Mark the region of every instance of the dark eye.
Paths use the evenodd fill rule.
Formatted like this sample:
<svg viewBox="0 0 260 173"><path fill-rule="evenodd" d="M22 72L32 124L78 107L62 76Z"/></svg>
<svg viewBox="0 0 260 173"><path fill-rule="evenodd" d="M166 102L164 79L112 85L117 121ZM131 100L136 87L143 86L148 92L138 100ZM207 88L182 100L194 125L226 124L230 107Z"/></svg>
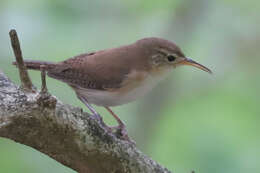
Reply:
<svg viewBox="0 0 260 173"><path fill-rule="evenodd" d="M175 61L176 57L173 55L168 55L167 58L169 62Z"/></svg>

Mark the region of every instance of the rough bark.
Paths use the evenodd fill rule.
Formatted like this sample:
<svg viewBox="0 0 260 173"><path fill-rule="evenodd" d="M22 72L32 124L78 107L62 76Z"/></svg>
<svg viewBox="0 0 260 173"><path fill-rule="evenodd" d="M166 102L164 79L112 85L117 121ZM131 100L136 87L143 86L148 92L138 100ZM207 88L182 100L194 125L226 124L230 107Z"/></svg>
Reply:
<svg viewBox="0 0 260 173"><path fill-rule="evenodd" d="M133 143L118 138L119 134L107 131L103 123L84 112L79 108L63 104L47 92L44 67L41 68L42 73L42 87L41 92L37 91L33 86L23 62L22 54L17 34L15 30L10 30L10 36L12 45L16 59L16 64L19 70L22 86L18 87L13 83L0 71L0 136L11 139L22 144L29 146L47 155L61 163L81 173L169 173L170 171L156 163L137 149Z"/></svg>
<svg viewBox="0 0 260 173"><path fill-rule="evenodd" d="M83 112L82 109L63 104L54 97L46 93L36 92L32 93L20 88L14 84L0 70L0 136L11 139L22 144L32 147L41 152L46 154L61 163L81 173L101 173L110 172L116 173L131 172L136 173L140 172L159 173L171 172L146 156L137 149L134 144L118 139L114 133L108 133L101 124L94 119L87 113Z"/></svg>

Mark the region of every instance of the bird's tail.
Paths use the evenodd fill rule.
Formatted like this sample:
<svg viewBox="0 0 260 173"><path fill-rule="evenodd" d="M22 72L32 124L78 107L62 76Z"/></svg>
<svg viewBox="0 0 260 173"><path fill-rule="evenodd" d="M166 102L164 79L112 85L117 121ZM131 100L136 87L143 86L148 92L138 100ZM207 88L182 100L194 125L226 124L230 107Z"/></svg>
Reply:
<svg viewBox="0 0 260 173"><path fill-rule="evenodd" d="M43 65L46 70L53 68L55 65L55 63L43 61L28 60L24 60L24 62L25 66L29 69L35 70L39 70L41 69L41 65ZM16 65L17 65L17 62L14 62L11 64Z"/></svg>

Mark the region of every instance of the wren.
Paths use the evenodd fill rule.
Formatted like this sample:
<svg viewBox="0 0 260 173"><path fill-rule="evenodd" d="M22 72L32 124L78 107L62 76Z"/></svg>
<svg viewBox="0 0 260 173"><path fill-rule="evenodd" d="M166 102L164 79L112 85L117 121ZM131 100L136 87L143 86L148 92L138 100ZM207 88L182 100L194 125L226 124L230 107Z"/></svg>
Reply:
<svg viewBox="0 0 260 173"><path fill-rule="evenodd" d="M135 100L146 94L171 72L176 67L183 65L188 65L196 67L211 74L211 70L204 66L186 57L178 46L174 42L159 38L145 38L135 42L135 43L115 48L98 51L79 55L58 63L42 61L25 60L25 64L28 69L40 70L42 65L49 76L66 83L74 90L77 96L88 108L93 114L92 116L99 120L102 120L100 116L91 105L92 104L105 107L113 116L119 124L116 128L121 134L123 139L129 139L124 124L119 118L109 107L121 105ZM108 130L113 128L107 126Z"/></svg>

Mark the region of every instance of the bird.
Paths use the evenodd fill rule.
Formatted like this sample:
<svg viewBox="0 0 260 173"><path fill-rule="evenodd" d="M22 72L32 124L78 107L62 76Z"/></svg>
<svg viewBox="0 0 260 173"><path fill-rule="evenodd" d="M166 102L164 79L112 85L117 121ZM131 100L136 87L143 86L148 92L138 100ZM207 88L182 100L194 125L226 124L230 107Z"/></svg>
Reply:
<svg viewBox="0 0 260 173"><path fill-rule="evenodd" d="M112 111L110 107L122 105L136 100L149 92L175 68L179 66L186 65L193 66L209 73L213 73L210 69L185 56L181 49L173 42L162 38L151 37L138 40L133 43L115 48L106 49L88 53L81 54L57 63L44 61L26 60L24 62L27 69L40 70L44 66L48 76L66 83L75 91L76 95L86 106L92 113L92 116L101 122L102 118L92 106L92 104L106 108L109 113L114 117L118 124L118 126L112 128L107 126L110 130L114 128L120 132L122 139L129 139L125 125L116 114Z"/></svg>

